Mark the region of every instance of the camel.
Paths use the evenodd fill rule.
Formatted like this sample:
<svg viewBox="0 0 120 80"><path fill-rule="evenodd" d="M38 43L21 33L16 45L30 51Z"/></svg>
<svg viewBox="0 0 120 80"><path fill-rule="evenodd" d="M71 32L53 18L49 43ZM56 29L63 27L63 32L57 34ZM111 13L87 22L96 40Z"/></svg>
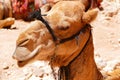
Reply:
<svg viewBox="0 0 120 80"><path fill-rule="evenodd" d="M9 0L0 0L0 29L4 27L7 27L12 25L13 23L14 25L15 20L16 19L12 18L12 12L11 1ZM4 2L3 3L3 1L4 1Z"/></svg>
<svg viewBox="0 0 120 80"><path fill-rule="evenodd" d="M87 10L89 4L88 0L82 0L80 1L60 1L55 4L56 5L49 6L47 6L52 8L50 8L43 13L47 14L41 19L45 19L47 23L45 25L44 21L36 20L35 20L30 23L28 28L20 34L16 42L16 49L13 55L13 58L17 60L19 66L23 66L29 63L31 63L37 60L40 60L49 61L51 66L54 67L60 67L60 74L59 80L103 80L103 78L101 74L98 70L96 64L94 60L94 53L93 42L91 32L91 26L88 24L96 17L97 13L97 9L91 9ZM45 26L49 25L50 30ZM40 10L36 11L39 12L39 11ZM40 14L44 12L39 13Z"/></svg>
<svg viewBox="0 0 120 80"><path fill-rule="evenodd" d="M7 18L2 20L0 20L0 29L4 27L8 27L12 25L13 23L14 25L15 19L13 18L9 18L11 17Z"/></svg>

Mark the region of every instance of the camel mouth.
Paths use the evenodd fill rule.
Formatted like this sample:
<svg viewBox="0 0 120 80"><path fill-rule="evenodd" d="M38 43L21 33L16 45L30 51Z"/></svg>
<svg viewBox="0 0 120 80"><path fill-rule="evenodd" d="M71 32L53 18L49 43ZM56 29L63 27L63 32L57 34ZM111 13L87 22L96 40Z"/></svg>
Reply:
<svg viewBox="0 0 120 80"><path fill-rule="evenodd" d="M31 52L26 48L24 47L17 47L13 55L13 58L19 61L24 61L28 59L26 57L30 55Z"/></svg>
<svg viewBox="0 0 120 80"><path fill-rule="evenodd" d="M41 46L36 47L33 51L31 51L25 47L17 47L13 55L13 58L20 62L22 62L32 58L33 57L37 54Z"/></svg>
<svg viewBox="0 0 120 80"><path fill-rule="evenodd" d="M26 64L27 63L29 62L27 61L17 61L17 65L20 67L24 67Z"/></svg>

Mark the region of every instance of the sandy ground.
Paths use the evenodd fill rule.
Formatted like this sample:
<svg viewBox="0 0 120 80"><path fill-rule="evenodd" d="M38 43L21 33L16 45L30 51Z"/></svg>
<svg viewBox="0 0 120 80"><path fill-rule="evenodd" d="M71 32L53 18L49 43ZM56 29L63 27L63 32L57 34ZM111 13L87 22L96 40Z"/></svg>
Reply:
<svg viewBox="0 0 120 80"><path fill-rule="evenodd" d="M93 37L94 41L95 55L95 59L97 64L104 76L108 76L110 72L116 69L119 69L120 67L120 19L119 21L120 17L120 0L104 0L102 3L103 11L100 11L95 21L90 24L93 26ZM118 74L119 78L119 79L109 79L112 80L120 80L120 74L119 75Z"/></svg>
<svg viewBox="0 0 120 80"><path fill-rule="evenodd" d="M93 23L91 23L93 27L93 34L94 42L95 54L100 56L106 63L106 64L110 64L106 66L108 67L109 65L109 68L107 69L105 70L111 70L116 67L113 66L117 65L116 66L120 64L120 55L119 57L120 53L120 0L104 0L104 3L103 1L102 5L104 9L103 11L100 11L96 19ZM111 69L110 69L110 66L111 68Z"/></svg>
<svg viewBox="0 0 120 80"><path fill-rule="evenodd" d="M108 77L110 72L116 69L120 68L120 0L104 0L102 3L103 10L101 11L99 11L98 15L94 22L91 23L92 27L93 38L94 42L95 54L95 60L99 69L105 77ZM12 54L14 53L15 48L16 40L19 34L27 27L27 23L25 24L24 25L24 21L16 21L14 25L11 27L16 27L19 29L0 29L0 80L42 80L42 76L43 78L43 80L54 80L51 68L49 67L51 66L47 66L48 62L44 63L43 61L38 61L21 68L17 66L17 61L12 58ZM116 76L119 77L120 77L120 75L120 74ZM18 27L20 23L21 27ZM120 78L119 79L114 79L116 80L120 80ZM110 80L112 80L111 78Z"/></svg>

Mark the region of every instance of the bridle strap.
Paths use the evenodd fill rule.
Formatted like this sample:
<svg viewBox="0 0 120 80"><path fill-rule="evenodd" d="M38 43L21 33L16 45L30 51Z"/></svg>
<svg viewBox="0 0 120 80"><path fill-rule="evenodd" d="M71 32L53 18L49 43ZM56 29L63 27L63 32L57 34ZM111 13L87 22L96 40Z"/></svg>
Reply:
<svg viewBox="0 0 120 80"><path fill-rule="evenodd" d="M72 62L71 60L67 66L61 66L58 72L59 72L58 75L58 80L70 80L69 75L70 74L69 69L70 66L69 66L77 57L81 55L82 52L87 45L91 37L91 31L90 31L89 31L89 35L85 44L82 49L77 56L72 59ZM90 25L88 24L83 28L89 28L89 30L90 30Z"/></svg>
<svg viewBox="0 0 120 80"><path fill-rule="evenodd" d="M79 53L68 65L74 61L81 53L84 49L89 41L91 36L91 31L89 31L89 35L87 40L81 51ZM88 24L84 27L87 28L87 26L90 30L90 25Z"/></svg>
<svg viewBox="0 0 120 80"><path fill-rule="evenodd" d="M46 20L42 17L41 10L42 9L39 9L35 11L30 14L29 18L35 18L39 20L44 24L45 24L46 27L52 36L53 39L56 44L63 43L74 38L79 35L80 31L68 38L63 39L59 40L54 33L54 32ZM76 37L76 39L77 39L77 38Z"/></svg>
<svg viewBox="0 0 120 80"><path fill-rule="evenodd" d="M34 11L35 12L30 13L29 18L35 18L39 20L44 24L45 24L46 27L52 36L53 40L56 41L57 41L57 38L54 33L52 29L46 20L42 17L41 11L40 7L39 9Z"/></svg>

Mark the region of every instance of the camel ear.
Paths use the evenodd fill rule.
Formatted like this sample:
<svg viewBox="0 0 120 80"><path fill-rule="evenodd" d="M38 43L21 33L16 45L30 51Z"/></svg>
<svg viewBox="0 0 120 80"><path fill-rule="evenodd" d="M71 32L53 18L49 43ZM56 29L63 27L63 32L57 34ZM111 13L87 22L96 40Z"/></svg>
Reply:
<svg viewBox="0 0 120 80"><path fill-rule="evenodd" d="M83 24L84 23L89 23L95 19L97 15L98 11L98 9L96 7L95 9L91 9L84 13L82 17Z"/></svg>

